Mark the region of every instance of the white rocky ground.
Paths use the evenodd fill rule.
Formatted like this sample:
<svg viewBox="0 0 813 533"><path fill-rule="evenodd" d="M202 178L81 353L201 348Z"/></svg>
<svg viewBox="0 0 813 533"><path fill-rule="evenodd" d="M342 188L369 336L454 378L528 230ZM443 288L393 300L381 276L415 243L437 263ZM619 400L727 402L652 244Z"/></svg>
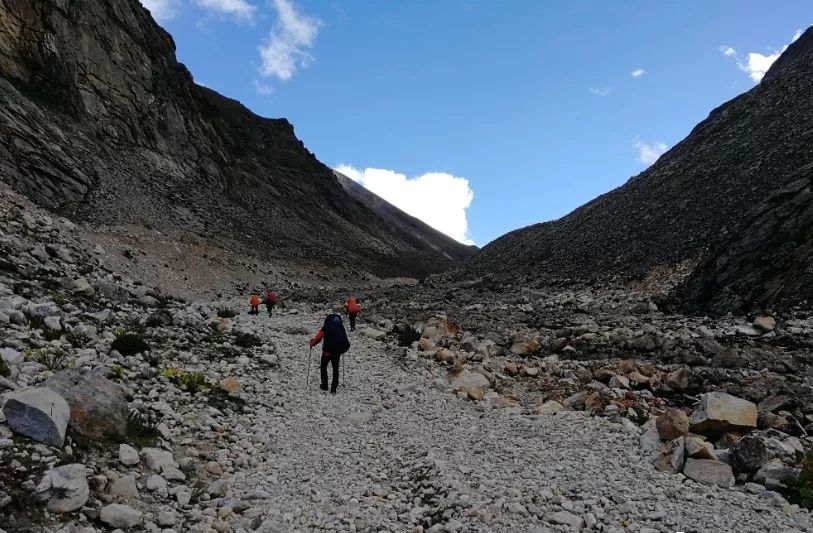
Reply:
<svg viewBox="0 0 813 533"><path fill-rule="evenodd" d="M223 417L217 422L234 438L221 480L230 486L223 504L255 497L253 512L266 518L260 531L303 530L380 530L402 531L421 525L432 531L570 531L585 527L595 531L813 531L810 516L765 493L757 495L734 489L711 488L676 475L657 472L638 452L637 433L578 411L529 417L516 408L497 408L486 403L464 400L439 387L418 361L385 353L382 344L356 334L347 367L349 379L335 397L318 391L314 353L310 389L305 388L306 333L317 330L323 315L289 314L272 318L241 316L237 324L247 321L260 335L274 340L280 361L277 371L249 375L230 367L250 393L253 415ZM238 467L246 455L258 460L257 466ZM269 437L256 444L250 444L255 431Z"/></svg>

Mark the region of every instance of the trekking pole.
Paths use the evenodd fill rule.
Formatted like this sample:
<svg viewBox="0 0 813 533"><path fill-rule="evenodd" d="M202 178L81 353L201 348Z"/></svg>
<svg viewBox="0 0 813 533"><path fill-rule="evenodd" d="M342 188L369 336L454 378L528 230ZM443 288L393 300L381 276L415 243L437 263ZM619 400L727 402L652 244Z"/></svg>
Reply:
<svg viewBox="0 0 813 533"><path fill-rule="evenodd" d="M309 349L308 363L307 365L306 384L306 388L310 387L309 386L309 377L311 362L310 364L312 353L312 345Z"/></svg>

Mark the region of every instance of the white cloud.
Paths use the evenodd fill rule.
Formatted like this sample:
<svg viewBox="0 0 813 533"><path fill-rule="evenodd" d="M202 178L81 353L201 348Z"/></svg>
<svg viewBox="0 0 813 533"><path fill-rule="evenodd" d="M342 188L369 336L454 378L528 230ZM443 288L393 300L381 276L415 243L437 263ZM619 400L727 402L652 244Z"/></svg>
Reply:
<svg viewBox="0 0 813 533"><path fill-rule="evenodd" d="M639 69L636 69L631 72L631 76L635 78L638 78L644 75L647 72L643 69L641 68L637 68Z"/></svg>
<svg viewBox="0 0 813 533"><path fill-rule="evenodd" d="M590 88L590 92L596 95L604 97L608 96L611 92L611 88L607 87L603 88Z"/></svg>
<svg viewBox="0 0 813 533"><path fill-rule="evenodd" d="M663 155L668 150L668 146L664 143L658 141L651 143L645 143L637 139L633 146L638 150L640 161L648 165L655 163L661 155Z"/></svg>
<svg viewBox="0 0 813 533"><path fill-rule="evenodd" d="M284 81L290 79L298 69L306 67L314 60L307 50L312 47L318 33L320 22L316 19L301 15L289 0L273 0L272 5L277 13L277 21L272 29L268 38L259 47L261 62L259 69L260 74L264 77L273 76Z"/></svg>
<svg viewBox="0 0 813 533"><path fill-rule="evenodd" d="M730 57L736 55L736 50L729 46L724 45L720 47L720 51L726 56Z"/></svg>
<svg viewBox="0 0 813 533"><path fill-rule="evenodd" d="M467 179L442 172L432 172L411 178L401 173L386 169L368 168L360 170L348 165L341 164L335 169L407 213L421 220L430 226L462 243L474 244L468 236L468 224L466 210L471 204L474 194Z"/></svg>
<svg viewBox="0 0 813 533"><path fill-rule="evenodd" d="M732 57L736 60L738 68L749 75L749 76L754 83L759 83L771 66L788 47L790 45L786 43L781 49L767 55L756 52L747 53L745 56L741 56L734 48L725 45L720 47L720 51L727 57ZM795 42L802 34L802 29L795 31L790 43Z"/></svg>
<svg viewBox="0 0 813 533"><path fill-rule="evenodd" d="M141 0L142 5L147 9L148 9L154 18L159 21L169 20L173 18L177 15L180 5L180 0Z"/></svg>
<svg viewBox="0 0 813 533"><path fill-rule="evenodd" d="M255 91L259 95L265 96L269 95L273 93L273 87L258 80L254 80Z"/></svg>
<svg viewBox="0 0 813 533"><path fill-rule="evenodd" d="M223 15L231 16L238 19L249 22L252 21L257 10L257 7L248 3L244 0L196 0L197 5L205 10L214 12Z"/></svg>

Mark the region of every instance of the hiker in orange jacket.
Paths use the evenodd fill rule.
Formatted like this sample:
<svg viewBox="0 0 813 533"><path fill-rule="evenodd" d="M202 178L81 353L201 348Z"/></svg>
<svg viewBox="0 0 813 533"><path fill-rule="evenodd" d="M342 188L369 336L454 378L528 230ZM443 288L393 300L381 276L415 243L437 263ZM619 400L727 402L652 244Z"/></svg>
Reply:
<svg viewBox="0 0 813 533"><path fill-rule="evenodd" d="M351 296L346 300L345 304L345 308L350 320L351 331L355 331L355 327L356 319L357 315L361 309L357 299Z"/></svg>
<svg viewBox="0 0 813 533"><path fill-rule="evenodd" d="M258 314L259 310L258 310L260 303L260 299L258 295L256 294L252 294L249 301L251 308L251 309L248 314Z"/></svg>

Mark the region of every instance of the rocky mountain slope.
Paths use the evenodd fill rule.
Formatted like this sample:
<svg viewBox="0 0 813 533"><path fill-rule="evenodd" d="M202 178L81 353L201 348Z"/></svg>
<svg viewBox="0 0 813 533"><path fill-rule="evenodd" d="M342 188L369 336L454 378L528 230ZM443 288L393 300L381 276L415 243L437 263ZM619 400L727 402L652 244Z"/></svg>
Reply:
<svg viewBox="0 0 813 533"><path fill-rule="evenodd" d="M265 258L302 260L327 265L344 265L382 275L421 275L449 266L451 257L460 257L458 245L411 238L413 228L399 231L345 192L332 173L304 147L287 120L259 118L237 102L195 84L189 71L176 60L172 37L159 27L137 0L78 0L73 2L4 0L0 2L0 178L40 204L76 220L109 225L132 224L196 234L227 248L252 251Z"/></svg>
<svg viewBox="0 0 813 533"><path fill-rule="evenodd" d="M416 248L430 247L451 260L458 261L466 259L476 252L476 247L463 244L429 226L420 220L409 215L343 174L333 171L341 185L350 196L370 209L384 221L389 232L400 236L408 242L413 242Z"/></svg>
<svg viewBox="0 0 813 533"><path fill-rule="evenodd" d="M810 179L813 155L813 29L808 29L778 60L759 85L718 108L692 130L689 136L661 157L654 165L622 186L594 200L561 219L516 230L487 245L463 272L468 278L487 274L545 282L554 278L620 280L642 278L656 270L671 271L701 262L683 298L699 310L709 301L716 310L753 308L805 301L811 296L810 228Z"/></svg>
<svg viewBox="0 0 813 533"><path fill-rule="evenodd" d="M661 531L813 531L810 512L796 503L782 480L800 475L799 456L813 444L813 397L803 357L763 363L749 356L754 368L702 368L712 357L726 367L738 356L728 346L811 343L813 319L765 323L760 331L708 319L675 320L625 293L557 291L486 295L497 312L484 313L481 294L469 294L462 327L435 316L404 324L405 308L425 314L435 305L426 297L365 301L361 326L352 334L337 396L317 390L316 354L309 358L306 341L322 323L325 308L339 301L295 300L272 317L246 314L241 302L179 301L112 269L71 221L50 215L0 184L0 532L60 533L125 531L234 533L323 530L372 531L587 531L655 533ZM742 398L711 392L694 408L672 406L726 386ZM637 347L639 360L613 358L628 344ZM527 328L523 316L547 325Z"/></svg>

